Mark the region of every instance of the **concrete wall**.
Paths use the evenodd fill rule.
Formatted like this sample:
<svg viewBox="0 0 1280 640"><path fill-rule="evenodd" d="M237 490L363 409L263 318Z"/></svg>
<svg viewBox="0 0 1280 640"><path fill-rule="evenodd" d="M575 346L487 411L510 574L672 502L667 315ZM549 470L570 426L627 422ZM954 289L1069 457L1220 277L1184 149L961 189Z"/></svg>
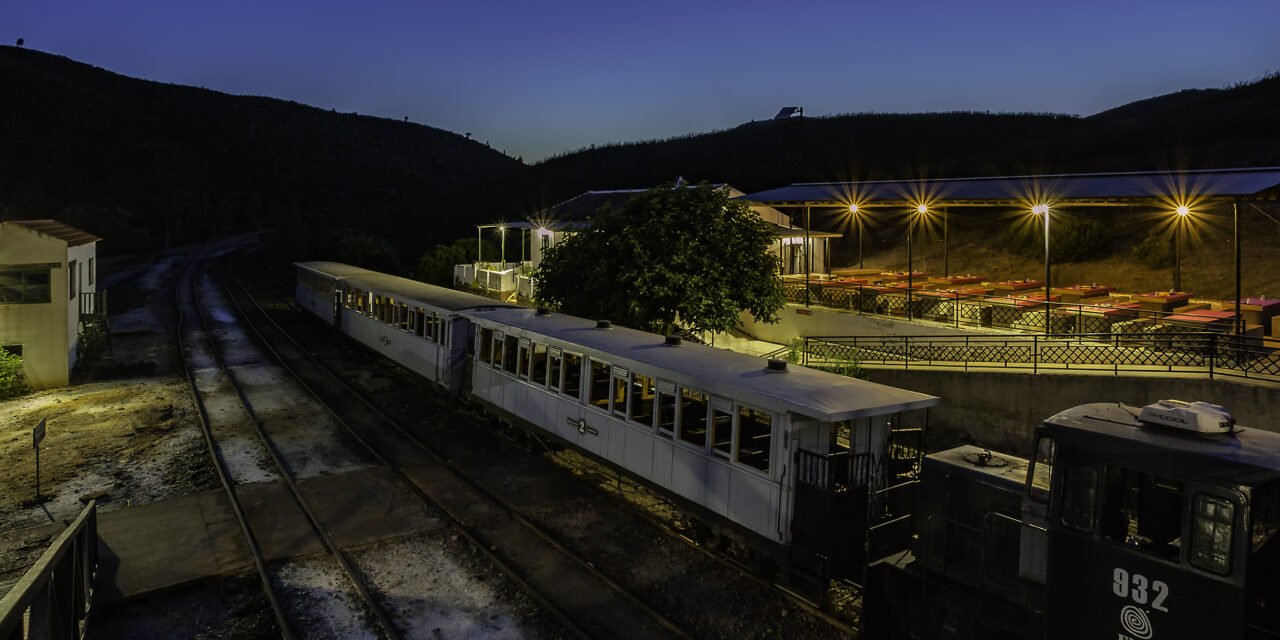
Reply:
<svg viewBox="0 0 1280 640"><path fill-rule="evenodd" d="M991 335L987 333L925 321L905 321L870 315L860 315L855 311L844 311L799 305L788 305L779 311L780 322L773 324L758 323L747 312L741 313L740 320L745 332L758 339L781 344L786 344L796 337L815 336L892 336L915 335Z"/></svg>
<svg viewBox="0 0 1280 640"><path fill-rule="evenodd" d="M1164 399L1210 402L1224 406L1246 428L1280 431L1280 426L1271 421L1276 403L1280 401L1280 386L1242 383L1208 378L1069 374L1046 374L882 369L868 369L870 379L880 383L943 397L942 405L930 409L929 449L934 450L969 443L1023 456L1028 454L1032 429L1045 419L1067 408L1092 402L1121 402L1134 407Z"/></svg>

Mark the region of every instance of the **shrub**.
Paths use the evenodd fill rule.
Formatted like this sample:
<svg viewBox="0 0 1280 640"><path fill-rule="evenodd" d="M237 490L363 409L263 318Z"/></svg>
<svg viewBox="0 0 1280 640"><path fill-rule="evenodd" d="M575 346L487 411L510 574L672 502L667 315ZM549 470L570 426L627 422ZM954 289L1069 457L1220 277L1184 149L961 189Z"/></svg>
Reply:
<svg viewBox="0 0 1280 640"><path fill-rule="evenodd" d="M30 392L22 366L22 357L0 348L0 399L10 399Z"/></svg>
<svg viewBox="0 0 1280 640"><path fill-rule="evenodd" d="M1059 217L1052 217L1050 228L1051 239L1050 250L1050 260L1056 263L1085 261L1097 257L1106 249L1107 241L1102 223L1093 220ZM1032 257L1042 257L1044 248L1041 227L1037 226L1029 228L1020 226L1012 226L1005 232L1002 242L1014 254Z"/></svg>
<svg viewBox="0 0 1280 640"><path fill-rule="evenodd" d="M1172 266L1174 261L1174 256L1171 250L1169 238L1165 237L1157 231L1152 231L1139 243L1132 248L1132 254L1134 258L1149 267L1154 268L1166 268Z"/></svg>

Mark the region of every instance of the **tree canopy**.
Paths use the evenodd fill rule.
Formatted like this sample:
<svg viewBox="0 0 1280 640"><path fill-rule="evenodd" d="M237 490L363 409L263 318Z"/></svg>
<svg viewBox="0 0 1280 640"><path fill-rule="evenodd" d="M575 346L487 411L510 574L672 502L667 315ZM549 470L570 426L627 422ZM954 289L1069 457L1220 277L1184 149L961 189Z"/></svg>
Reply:
<svg viewBox="0 0 1280 640"><path fill-rule="evenodd" d="M742 309L748 311L759 321L774 322L785 301L780 281L778 257L768 251L776 236L770 225L743 203L729 200L726 191L706 185L691 187L667 185L643 192L619 208L603 208L592 220L591 228L571 235L548 249L534 276L538 300L572 315L611 320L635 328L670 332L677 321L688 330L726 331L735 325Z"/></svg>

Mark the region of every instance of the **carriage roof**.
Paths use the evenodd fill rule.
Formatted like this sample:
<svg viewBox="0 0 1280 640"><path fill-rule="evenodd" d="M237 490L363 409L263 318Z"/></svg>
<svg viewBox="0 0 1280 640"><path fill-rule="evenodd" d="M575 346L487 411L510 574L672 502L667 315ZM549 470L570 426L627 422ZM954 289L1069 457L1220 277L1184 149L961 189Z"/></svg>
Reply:
<svg viewBox="0 0 1280 640"><path fill-rule="evenodd" d="M1107 458L1135 464L1160 475L1189 480L1201 480L1239 486L1257 486L1280 478L1280 434L1251 428L1239 428L1231 434L1199 435L1167 427L1146 425L1138 420L1140 408L1114 403L1092 403L1066 410L1046 420L1043 427L1057 442L1073 444Z"/></svg>
<svg viewBox="0 0 1280 640"><path fill-rule="evenodd" d="M561 314L538 315L530 309L498 309L465 313L483 324L491 323L518 335L537 335L574 345L587 356L598 356L614 364L643 368L643 372L726 397L731 397L771 411L796 413L826 421L837 421L934 406L940 401L937 397L799 366L789 366L785 372L767 371L764 360L754 356L692 343L667 347L662 336L623 327L597 329L594 321Z"/></svg>
<svg viewBox="0 0 1280 640"><path fill-rule="evenodd" d="M513 305L478 295L429 284L406 278L377 272L341 263L317 261L295 263L297 267L319 275L332 278L353 286L389 296L400 302L415 302L449 311L489 307L507 308Z"/></svg>

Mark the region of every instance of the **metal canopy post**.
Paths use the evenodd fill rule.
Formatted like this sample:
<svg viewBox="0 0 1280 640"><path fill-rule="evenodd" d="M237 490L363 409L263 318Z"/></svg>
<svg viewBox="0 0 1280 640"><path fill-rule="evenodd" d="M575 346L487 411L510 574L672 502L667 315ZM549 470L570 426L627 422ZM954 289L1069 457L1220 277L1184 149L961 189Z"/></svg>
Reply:
<svg viewBox="0 0 1280 640"><path fill-rule="evenodd" d="M805 230L804 259L805 273L805 303L806 307L810 305L810 283L811 261L811 252L809 232L811 218L810 217L810 208L807 204L805 207L805 219L806 217Z"/></svg>
<svg viewBox="0 0 1280 640"><path fill-rule="evenodd" d="M477 262L483 262L482 255L482 228L479 226L477 226Z"/></svg>
<svg viewBox="0 0 1280 640"><path fill-rule="evenodd" d="M1044 211L1044 236L1045 248L1044 252L1045 270L1045 331L1046 335L1051 333L1050 323L1051 296L1050 271L1050 230L1049 225L1050 213L1047 206Z"/></svg>
<svg viewBox="0 0 1280 640"><path fill-rule="evenodd" d="M943 231L944 253L944 277L949 277L949 263L948 240L948 208L943 206Z"/></svg>
<svg viewBox="0 0 1280 640"><path fill-rule="evenodd" d="M1244 334L1244 325L1241 313L1242 281L1242 263L1241 228L1239 214L1239 198L1232 202L1233 218L1234 269L1235 273L1235 301L1234 306L1236 335L1240 336Z"/></svg>
<svg viewBox="0 0 1280 640"><path fill-rule="evenodd" d="M908 256L906 314L909 321L912 320L912 311L913 267L912 240L912 232L916 215L913 211L908 217L907 244L907 252Z"/></svg>
<svg viewBox="0 0 1280 640"><path fill-rule="evenodd" d="M1181 234L1182 230L1183 216L1178 216L1175 225L1175 269L1174 274L1173 289L1178 292L1182 292L1180 273L1181 275Z"/></svg>

